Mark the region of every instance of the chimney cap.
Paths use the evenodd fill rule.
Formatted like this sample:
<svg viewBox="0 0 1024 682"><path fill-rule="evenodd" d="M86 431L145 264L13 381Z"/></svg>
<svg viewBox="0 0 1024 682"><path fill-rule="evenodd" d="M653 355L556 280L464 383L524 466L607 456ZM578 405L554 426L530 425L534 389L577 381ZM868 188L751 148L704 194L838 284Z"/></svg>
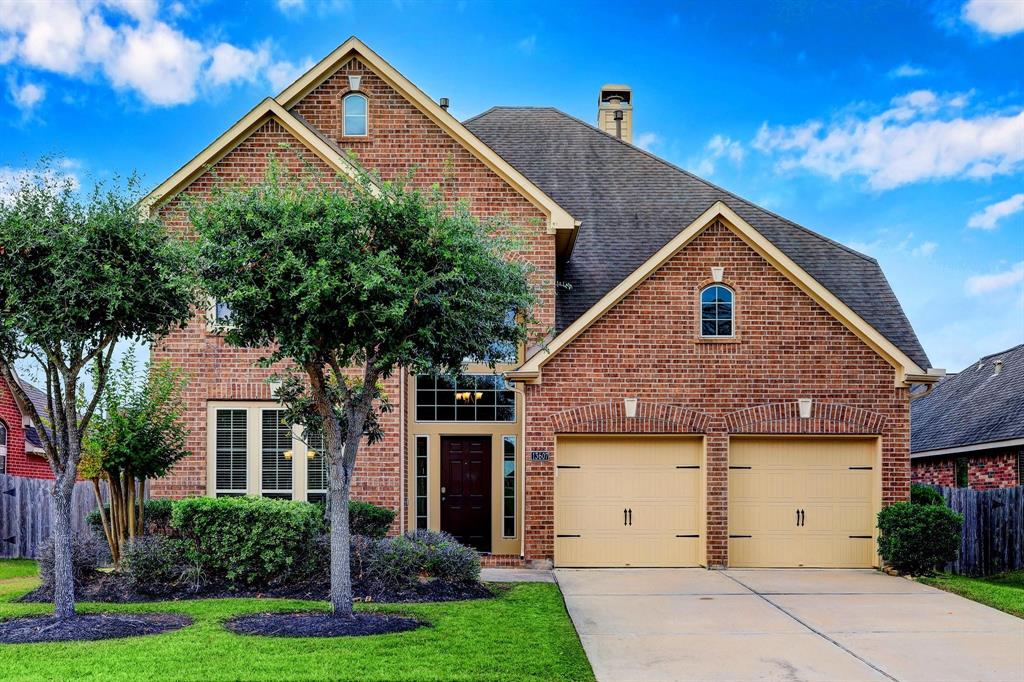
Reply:
<svg viewBox="0 0 1024 682"><path fill-rule="evenodd" d="M439 101L439 104L442 109L446 110L450 107L449 98L445 97L442 97Z"/></svg>
<svg viewBox="0 0 1024 682"><path fill-rule="evenodd" d="M599 104L609 104L613 102L617 104L623 104L627 105L631 104L632 94L632 90L630 86L623 84L606 84L601 87L599 98Z"/></svg>

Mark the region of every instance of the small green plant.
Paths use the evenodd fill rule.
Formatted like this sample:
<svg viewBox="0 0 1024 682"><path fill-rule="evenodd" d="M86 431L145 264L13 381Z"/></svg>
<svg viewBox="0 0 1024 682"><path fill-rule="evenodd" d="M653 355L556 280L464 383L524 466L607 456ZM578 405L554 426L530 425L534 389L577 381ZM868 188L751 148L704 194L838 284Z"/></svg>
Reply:
<svg viewBox="0 0 1024 682"><path fill-rule="evenodd" d="M170 532L171 515L173 500L152 499L146 501L144 505L144 516L146 531L165 535ZM86 522L95 532L100 533L104 532L99 508L95 508L87 515ZM104 512L109 516L109 504L104 504Z"/></svg>
<svg viewBox="0 0 1024 682"><path fill-rule="evenodd" d="M377 539L385 537L397 514L392 509L357 500L351 500L349 504L350 532L354 535L361 535Z"/></svg>
<svg viewBox="0 0 1024 682"><path fill-rule="evenodd" d="M937 568L954 559L960 546L963 517L944 505L916 504L909 502L899 502L882 509L878 515L879 541L879 552L886 562L901 572L914 575L931 575Z"/></svg>
<svg viewBox="0 0 1024 682"><path fill-rule="evenodd" d="M945 502L943 496L936 490L929 486L915 483L911 484L910 495L910 499L911 503L919 505L938 505L945 506Z"/></svg>
<svg viewBox="0 0 1024 682"><path fill-rule="evenodd" d="M124 547L122 555L121 570L140 591L160 594L172 589L180 582L188 564L186 542L159 535L138 536Z"/></svg>
<svg viewBox="0 0 1024 682"><path fill-rule="evenodd" d="M320 507L304 502L248 497L232 498L189 498L173 503L172 525L190 545L189 552L209 579L236 585L269 585L287 576L294 570L297 562L325 529Z"/></svg>

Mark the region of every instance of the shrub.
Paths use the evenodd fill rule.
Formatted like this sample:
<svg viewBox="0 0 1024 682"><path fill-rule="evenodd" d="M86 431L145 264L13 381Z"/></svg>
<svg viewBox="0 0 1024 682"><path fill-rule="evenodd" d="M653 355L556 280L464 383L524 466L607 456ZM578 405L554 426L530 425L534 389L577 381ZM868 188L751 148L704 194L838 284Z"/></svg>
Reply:
<svg viewBox="0 0 1024 682"><path fill-rule="evenodd" d="M417 530L401 536L379 539L357 539L353 541L352 552L353 575L371 588L388 591L407 589L423 579L435 579L446 583L461 584L477 582L480 574L479 557L476 551L459 543L449 534L435 531Z"/></svg>
<svg viewBox="0 0 1024 682"><path fill-rule="evenodd" d="M879 542L879 552L885 561L901 572L916 575L929 575L942 565L954 559L959 548L963 517L944 505L927 505L902 502L890 505L878 513Z"/></svg>
<svg viewBox="0 0 1024 682"><path fill-rule="evenodd" d="M97 575L97 570L108 556L106 544L97 537L88 535L81 537L72 538L72 567L74 583L77 590ZM41 548L38 563L41 581L43 588L51 588L54 583L54 557L52 539L48 537Z"/></svg>
<svg viewBox="0 0 1024 682"><path fill-rule="evenodd" d="M360 535L378 539L386 536L389 529L397 514L392 509L357 500L350 500L349 507L350 532L355 535Z"/></svg>
<svg viewBox="0 0 1024 682"><path fill-rule="evenodd" d="M929 486L915 483L911 485L910 494L910 502L914 504L923 505L938 505L945 506L945 502L941 493Z"/></svg>
<svg viewBox="0 0 1024 682"><path fill-rule="evenodd" d="M324 530L320 507L304 502L276 500L266 498L241 497L237 498L189 498L173 503L172 525L190 544L189 553L208 578L246 586L270 585L277 579L284 579L300 568L297 564Z"/></svg>
<svg viewBox="0 0 1024 682"><path fill-rule="evenodd" d="M137 537L123 549L120 566L122 572L139 591L155 594L160 594L180 583L188 565L186 542L159 535Z"/></svg>
<svg viewBox="0 0 1024 682"><path fill-rule="evenodd" d="M145 502L144 510L147 533L170 534L171 526L172 500L152 499ZM99 509L92 510L86 517L87 524L98 534L102 535L103 531ZM109 504L105 504L104 509L109 518L110 508Z"/></svg>

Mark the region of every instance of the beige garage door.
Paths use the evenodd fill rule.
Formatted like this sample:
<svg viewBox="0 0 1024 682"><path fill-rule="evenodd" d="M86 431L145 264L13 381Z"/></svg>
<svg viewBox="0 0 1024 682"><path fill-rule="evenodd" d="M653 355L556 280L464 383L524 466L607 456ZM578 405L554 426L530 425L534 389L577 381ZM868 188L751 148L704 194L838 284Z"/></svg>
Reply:
<svg viewBox="0 0 1024 682"><path fill-rule="evenodd" d="M697 566L700 541L699 520L702 442L698 437L559 437L556 451L555 564L562 567L657 566Z"/></svg>
<svg viewBox="0 0 1024 682"><path fill-rule="evenodd" d="M729 464L729 565L736 567L870 567L875 563L874 516L877 481L875 440L846 438L733 438L730 443Z"/></svg>

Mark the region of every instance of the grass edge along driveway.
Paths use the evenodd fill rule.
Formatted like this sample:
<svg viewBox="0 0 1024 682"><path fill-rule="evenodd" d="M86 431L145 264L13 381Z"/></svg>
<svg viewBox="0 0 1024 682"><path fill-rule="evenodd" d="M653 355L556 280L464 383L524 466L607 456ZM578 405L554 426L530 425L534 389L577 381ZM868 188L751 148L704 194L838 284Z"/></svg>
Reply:
<svg viewBox="0 0 1024 682"><path fill-rule="evenodd" d="M190 615L195 623L179 631L159 635L105 641L50 644L0 645L0 668L4 681L61 679L128 680L155 679L184 680L594 680L593 673L567 613L558 586L548 583L523 583L500 587L496 599L444 603L356 606L361 610L405 613L426 620L430 625L411 632L358 638L278 638L239 636L223 629L222 622L232 616L250 613L326 609L325 602L272 599L217 599L139 604L81 604L82 612L169 612ZM51 611L46 604L18 604L11 601L35 586L37 579L20 577L0 581L0 619Z"/></svg>
<svg viewBox="0 0 1024 682"><path fill-rule="evenodd" d="M1020 570L982 578L978 578L949 574L942 574L929 578L919 578L920 582L938 588L1019 617L1024 619L1024 570Z"/></svg>

